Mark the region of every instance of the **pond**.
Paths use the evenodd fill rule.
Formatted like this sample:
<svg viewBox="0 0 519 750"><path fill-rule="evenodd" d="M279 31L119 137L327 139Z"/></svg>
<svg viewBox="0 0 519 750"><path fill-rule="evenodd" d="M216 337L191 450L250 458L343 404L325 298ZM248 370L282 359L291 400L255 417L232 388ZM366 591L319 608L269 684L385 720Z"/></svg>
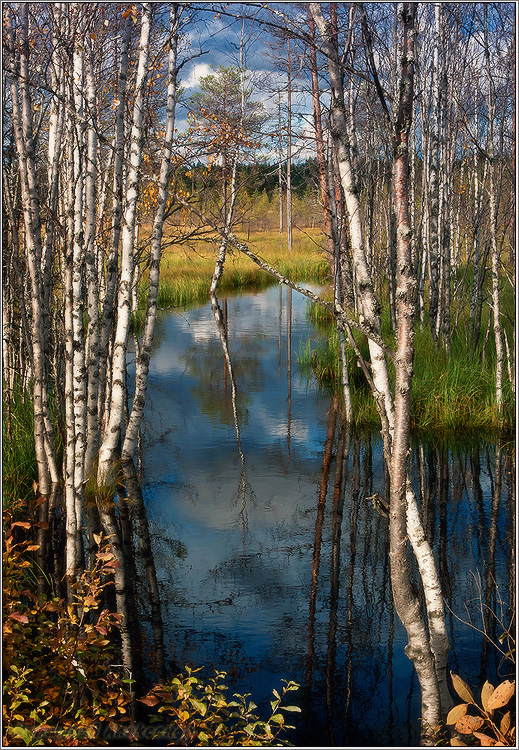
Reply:
<svg viewBox="0 0 519 750"><path fill-rule="evenodd" d="M332 399L298 371L297 356L303 344L318 337L308 319L305 298L280 286L258 293L229 297L220 301L233 372L226 361L211 305L162 313L159 317L150 371L140 470L161 597L166 653L170 669L201 665L228 672L233 690L249 693L260 706L283 679L297 681L301 687L290 699L301 706L302 714L289 714L297 725L289 740L298 746L413 746L419 741L420 691L412 664L403 652L408 639L392 605L388 556L388 521L370 499L374 492L387 495L380 434L364 432L353 436L347 449L345 489L334 492L337 436L332 447L334 411ZM492 441L413 441L413 472L425 526L436 556L446 602L450 669L474 687L509 673L509 667L473 626L482 629L481 612L493 611L506 622L514 586L514 477L511 454ZM492 616L485 624L496 640L502 632ZM328 482L322 464L331 458Z"/></svg>

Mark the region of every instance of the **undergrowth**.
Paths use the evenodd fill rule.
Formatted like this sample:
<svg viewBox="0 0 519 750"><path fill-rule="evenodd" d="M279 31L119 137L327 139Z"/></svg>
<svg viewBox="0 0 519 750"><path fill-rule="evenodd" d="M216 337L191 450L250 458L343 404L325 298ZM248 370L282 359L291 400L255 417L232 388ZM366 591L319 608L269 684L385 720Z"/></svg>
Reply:
<svg viewBox="0 0 519 750"><path fill-rule="evenodd" d="M280 694L276 690L266 721L255 714L256 705L245 695L235 694L227 700L226 673L220 672L207 681L195 676L198 671L188 668L162 685L156 685L139 703L143 710L153 709L144 721L135 721L139 709L134 700L132 680L122 678L116 646L122 616L103 608L103 590L113 585L113 571L117 564L107 540L94 534L98 550L93 568L81 574L73 588L71 601L37 593L37 578L32 555L38 548L31 537L31 532L48 527L44 522L15 521L8 511L3 517L3 746L47 746L108 745L112 736L122 738L126 744L147 744L146 739L166 737L181 746L206 745L210 746L287 744L283 734L294 727L285 722L285 712L300 711L298 707L285 704L286 693L299 689L295 683L287 681ZM152 730L153 721L161 724Z"/></svg>

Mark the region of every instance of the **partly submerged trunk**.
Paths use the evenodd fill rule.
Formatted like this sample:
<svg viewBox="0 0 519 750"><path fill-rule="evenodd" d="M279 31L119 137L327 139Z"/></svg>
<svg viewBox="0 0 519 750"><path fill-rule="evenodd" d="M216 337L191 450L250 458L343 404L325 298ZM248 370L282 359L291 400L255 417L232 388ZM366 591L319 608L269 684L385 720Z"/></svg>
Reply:
<svg viewBox="0 0 519 750"><path fill-rule="evenodd" d="M416 5L406 2L402 9L403 32L403 57L399 107L395 131L393 184L397 237L397 266L396 271L397 293L397 340L395 398L395 424L392 445L390 476L390 552L392 589L396 610L406 629L408 636L407 655L412 659L420 682L422 694L422 744L431 744L433 731L441 719L441 706L437 668L445 675L447 646L442 602L434 559L424 536L409 478L408 458L410 443L410 413L414 347L415 293L417 282L412 262L411 241L412 236L408 211L408 146L409 130L412 117L414 58L414 24ZM412 590L407 550L407 535L410 539L416 552L426 598L430 630L428 635L423 619L420 605Z"/></svg>

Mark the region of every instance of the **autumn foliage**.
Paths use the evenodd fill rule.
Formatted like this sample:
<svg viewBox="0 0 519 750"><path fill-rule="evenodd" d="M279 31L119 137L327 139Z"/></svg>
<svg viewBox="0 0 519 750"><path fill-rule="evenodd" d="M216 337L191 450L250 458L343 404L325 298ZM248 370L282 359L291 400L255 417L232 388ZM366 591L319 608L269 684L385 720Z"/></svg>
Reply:
<svg viewBox="0 0 519 750"><path fill-rule="evenodd" d="M129 725L130 692L121 675L110 667L114 660L113 634L117 632L120 616L100 607L104 588L111 583L111 576L116 562L106 542L99 538L100 546L93 569L83 573L74 586L72 603L56 597L39 596L35 592L34 564L30 554L39 547L28 538L33 524L22 521L12 521L7 513L4 519L3 571L3 654L4 658L3 705L3 745L45 745L72 746L104 743L101 736L103 724L119 727Z"/></svg>
<svg viewBox="0 0 519 750"><path fill-rule="evenodd" d="M16 520L6 511L4 518L3 571L4 575L3 604L4 675L3 686L3 746L72 746L107 745L112 737L142 743L142 728L146 730L146 738L161 737L182 746L205 745L270 745L292 726L285 723L284 711L299 711L299 707L282 705L285 694L299 687L288 681L279 694L275 689L268 720L261 720L255 713L256 705L246 696L235 694L226 700L225 673L219 673L205 682L195 676L199 671L186 667L186 673L172 678L164 685L157 685L136 704L131 683L117 668L117 638L121 616L102 607L104 589L111 585L117 562L110 549L109 540L96 535L98 550L92 570L84 572L73 586L72 601L36 594L35 564L32 555L39 547L30 538L31 532L42 525ZM135 711L150 712L143 722L135 722Z"/></svg>
<svg viewBox="0 0 519 750"><path fill-rule="evenodd" d="M495 688L487 680L481 691L481 706L477 703L469 686L458 676L451 673L454 689L463 702L453 707L447 717L446 724L458 733L458 737L452 737L450 741L451 746L515 746L515 723L512 719L511 710L507 707L515 692L515 682L508 680L502 682ZM464 739L458 739L462 735Z"/></svg>

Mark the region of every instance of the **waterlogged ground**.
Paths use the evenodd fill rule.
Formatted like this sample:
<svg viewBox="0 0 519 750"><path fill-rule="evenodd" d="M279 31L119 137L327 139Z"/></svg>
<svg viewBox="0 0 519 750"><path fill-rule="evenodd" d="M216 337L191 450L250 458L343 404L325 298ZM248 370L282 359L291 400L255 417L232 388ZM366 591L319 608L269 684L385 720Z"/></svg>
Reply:
<svg viewBox="0 0 519 750"><path fill-rule="evenodd" d="M231 379L210 305L160 315L150 373L142 463L143 484L161 593L167 651L171 667L202 664L229 672L234 690L249 692L260 705L282 679L295 679L302 688L290 698L302 707L302 714L290 714L298 726L289 739L298 746L414 746L418 740L420 708L419 686L404 650L406 635L392 607L387 548L387 521L368 498L375 492L386 494L379 434L354 435L348 448L345 491L334 498L336 438L321 529L318 519L319 490L331 400L299 374L296 357L302 344L315 335L305 315L306 300L292 292L290 333L287 324L287 292L275 286L261 293L231 297L221 302L236 384L237 434ZM425 524L436 554L446 600L451 669L474 686L510 671L467 620L481 629L481 607L489 607L506 620L509 594L513 589L513 473L508 449L481 441L448 444L433 441L414 445L413 466ZM501 632L491 617L489 626L497 637Z"/></svg>

